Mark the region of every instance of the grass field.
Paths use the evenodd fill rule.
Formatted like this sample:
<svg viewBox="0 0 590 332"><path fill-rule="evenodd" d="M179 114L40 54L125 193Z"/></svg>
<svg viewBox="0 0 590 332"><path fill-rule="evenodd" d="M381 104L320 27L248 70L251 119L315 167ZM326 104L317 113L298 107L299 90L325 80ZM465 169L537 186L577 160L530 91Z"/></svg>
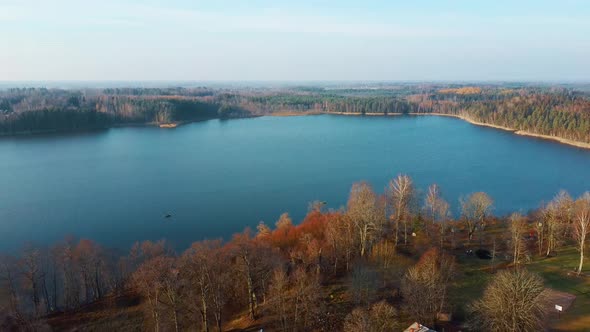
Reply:
<svg viewBox="0 0 590 332"><path fill-rule="evenodd" d="M556 311L549 313L548 318L552 331L590 331L590 276L576 276L574 272L579 262L579 253L574 247L568 247L558 251L554 257L548 258L535 258L531 263L524 265L529 271L537 273L545 280L545 287L575 295L576 299L568 310L561 314L559 319ZM460 256L458 259L460 276L452 288L451 300L455 305L454 311L459 319L465 318L468 304L481 297L488 281L493 275L490 271L490 261L479 259L475 257ZM590 263L588 260L582 272L586 275L590 274ZM506 262L497 262L497 269L506 268Z"/></svg>

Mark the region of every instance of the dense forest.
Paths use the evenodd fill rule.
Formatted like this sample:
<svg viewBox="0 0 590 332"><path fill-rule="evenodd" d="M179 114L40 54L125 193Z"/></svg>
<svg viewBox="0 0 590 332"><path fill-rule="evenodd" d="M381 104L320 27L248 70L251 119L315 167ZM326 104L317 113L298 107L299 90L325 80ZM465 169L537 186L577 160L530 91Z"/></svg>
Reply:
<svg viewBox="0 0 590 332"><path fill-rule="evenodd" d="M563 192L528 215L515 214L505 217L493 216L493 199L481 191L460 198L461 217L453 219L449 213L451 207L434 183L422 195L409 176L400 175L392 180L383 194L376 193L366 182L355 183L351 188L347 205L337 210L327 210L323 202L313 202L305 219L297 224L285 213L272 225L260 223L255 230L246 229L229 240L205 240L196 242L183 252L177 253L163 241L136 243L128 253L105 248L90 240L69 238L48 248L27 244L19 254L1 256L0 262L0 327L4 330L72 330L234 331L243 329L273 331L400 331L416 321L438 331L542 331L559 320L550 311L553 291L546 282L575 284L578 289L584 288L588 277L583 263L586 237L590 232L590 192L576 199ZM588 297L581 292L576 303L584 316Z"/></svg>
<svg viewBox="0 0 590 332"><path fill-rule="evenodd" d="M542 86L510 84L488 85L430 84L401 84L354 87L320 87L244 88L132 88L68 90L35 88L16 88L0 91L0 135L52 131L66 131L105 128L117 125L178 123L216 118L230 118L280 114L284 112L302 114L334 112L363 114L374 113L382 114L395 113L436 113L456 115L475 121L534 133L590 143L590 96L584 86Z"/></svg>

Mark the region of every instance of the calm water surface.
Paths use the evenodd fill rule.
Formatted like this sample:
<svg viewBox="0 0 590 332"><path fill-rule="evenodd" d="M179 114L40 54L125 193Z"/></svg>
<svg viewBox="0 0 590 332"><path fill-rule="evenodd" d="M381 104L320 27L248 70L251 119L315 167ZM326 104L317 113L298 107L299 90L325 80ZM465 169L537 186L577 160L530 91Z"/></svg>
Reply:
<svg viewBox="0 0 590 332"><path fill-rule="evenodd" d="M304 117L269 117L224 121L215 120L187 125L171 130L155 128L119 128L96 133L8 138L0 138L0 250L13 250L26 242L51 243L70 235L94 239L107 246L126 248L136 240L166 238L181 250L192 241L205 238L226 237L262 220L272 225L282 212L289 212L297 222L304 216L309 201L326 200L329 207L337 208L345 203L351 183L366 179L381 193L390 179L400 173L409 173L423 190L434 181L441 186L445 197L457 212L459 196L476 191L486 191L495 199L495 214L504 214L514 210L526 211L553 197L559 189L566 189L575 196L590 188L590 151L541 140L516 136L507 132L474 126L457 119L441 117L354 117L323 115ZM169 220L162 217L167 213L174 215Z"/></svg>

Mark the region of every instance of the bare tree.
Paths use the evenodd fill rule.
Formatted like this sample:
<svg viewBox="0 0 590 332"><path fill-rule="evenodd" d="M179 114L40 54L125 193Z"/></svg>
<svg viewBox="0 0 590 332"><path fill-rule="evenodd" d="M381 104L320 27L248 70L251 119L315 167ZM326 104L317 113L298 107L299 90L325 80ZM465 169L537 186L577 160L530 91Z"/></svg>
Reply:
<svg viewBox="0 0 590 332"><path fill-rule="evenodd" d="M491 198L484 192L477 192L468 196L464 199L460 199L460 203L462 210L463 218L468 231L469 242L470 243L477 228L480 230L480 242L485 226L485 220L491 210L493 202Z"/></svg>
<svg viewBox="0 0 590 332"><path fill-rule="evenodd" d="M293 301L294 309L292 310L294 317L293 323L295 328L300 327L304 330L310 330L311 319L315 316L320 308L319 308L321 292L321 287L319 281L319 277L314 273L307 273L304 269L300 268L295 271L293 278Z"/></svg>
<svg viewBox="0 0 590 332"><path fill-rule="evenodd" d="M385 270L392 266L395 260L396 256L396 249L395 245L391 242L387 240L382 240L374 246L371 251L371 261L377 264L380 268Z"/></svg>
<svg viewBox="0 0 590 332"><path fill-rule="evenodd" d="M489 331L498 332L511 331L515 332L542 331L545 314L545 302L543 281L540 277L523 269L505 270L498 273L487 286L482 298L473 303L470 307L471 317L468 323L472 329L478 331Z"/></svg>
<svg viewBox="0 0 590 332"><path fill-rule="evenodd" d="M39 316L40 312L41 299L40 294L40 279L42 272L41 273L40 253L38 248L31 246L27 246L22 253L20 263L25 285L30 291L31 300L35 313L35 317Z"/></svg>
<svg viewBox="0 0 590 332"><path fill-rule="evenodd" d="M171 278L175 278L177 274L174 265L174 259L169 257L162 256L158 256L143 263L132 275L132 284L135 288L146 300L145 304L153 325L155 332L159 332L162 329L164 320L162 314L166 312L168 301L172 291ZM178 331L178 318L176 308L173 307L172 314L176 329Z"/></svg>
<svg viewBox="0 0 590 332"><path fill-rule="evenodd" d="M399 327L397 310L385 301L381 301L372 305L368 310L362 307L356 308L349 314L346 317L344 324L344 332L350 332L364 331L367 332L377 332L398 331Z"/></svg>
<svg viewBox="0 0 590 332"><path fill-rule="evenodd" d="M8 308L12 314L18 318L21 316L20 312L18 296L17 291L17 280L16 276L17 266L17 262L15 258L11 256L0 256L0 283L6 287L8 295Z"/></svg>
<svg viewBox="0 0 590 332"><path fill-rule="evenodd" d="M266 243L259 241L251 237L249 229L244 232L234 235L229 247L229 260L233 261L233 276L238 278L232 281L238 286L244 295L248 306L248 311L251 319L256 319L258 314L258 308L260 300L264 301L266 286L272 276L272 272L277 263L277 258L275 254Z"/></svg>
<svg viewBox="0 0 590 332"><path fill-rule="evenodd" d="M573 227L573 234L574 238L577 242L580 253L580 257L579 266L577 270L578 275L582 272L584 257L584 252L585 244L587 236L590 232L590 192L585 192L581 197L576 200L574 204Z"/></svg>
<svg viewBox="0 0 590 332"><path fill-rule="evenodd" d="M442 253L437 249L433 248L423 254L418 263L407 271L402 281L402 285L401 289L405 305L409 313L418 320L427 324L433 323L436 319L437 313L442 312L445 308L447 300L447 293L450 281L454 274L455 265L454 258Z"/></svg>
<svg viewBox="0 0 590 332"><path fill-rule="evenodd" d="M395 241L396 247L399 242L399 224L403 222L404 230L404 244L407 245L407 234L408 236L407 227L411 212L411 208L413 201L415 198L415 189L412 181L410 177L406 175L398 175L397 179L390 180L388 188L388 193L394 214L392 216L395 223Z"/></svg>
<svg viewBox="0 0 590 332"><path fill-rule="evenodd" d="M224 263L228 258L223 252L221 240L195 242L183 255L181 268L191 287L192 296L197 300L196 305L199 309L203 331L209 331L209 324L208 320L209 316L213 316L215 320L215 325L219 331L221 330L223 310L227 301L227 295L228 291L227 286L230 282L229 277L229 270Z"/></svg>
<svg viewBox="0 0 590 332"><path fill-rule="evenodd" d="M513 264L516 265L520 263L522 255L526 254L526 245L523 237L525 236L527 229L527 221L521 214L517 213L513 213L509 219L509 247L511 248L513 259Z"/></svg>
<svg viewBox="0 0 590 332"><path fill-rule="evenodd" d="M337 273L339 260L342 260L348 272L353 253L357 247L357 240L355 226L351 219L341 214L338 214L330 220L326 226L325 233L326 239L329 243L330 251L332 256L331 259L333 263L333 271L335 275Z"/></svg>
<svg viewBox="0 0 590 332"><path fill-rule="evenodd" d="M284 269L282 267L274 270L271 282L270 292L271 304L271 311L275 312L279 318L280 324L282 331L287 331L289 324L289 312L291 308L288 294L289 286L289 282L288 277Z"/></svg>
<svg viewBox="0 0 590 332"><path fill-rule="evenodd" d="M366 252L369 250L372 244L378 237L381 234L384 217L384 209L380 205L376 195L369 184L363 182L353 184L350 194L347 206L347 215L350 219L355 227L358 236L359 252L360 256L364 257Z"/></svg>
<svg viewBox="0 0 590 332"><path fill-rule="evenodd" d="M425 200L424 209L429 217L433 225L438 223L439 229L440 247L442 250L444 243L444 237L446 230L446 220L449 215L449 205L441 196L440 189L437 184L434 184L429 187L427 195Z"/></svg>
<svg viewBox="0 0 590 332"><path fill-rule="evenodd" d="M547 247L546 256L549 256L559 245L565 234L564 229L568 228L571 218L573 200L569 194L562 190L556 196L543 210Z"/></svg>
<svg viewBox="0 0 590 332"><path fill-rule="evenodd" d="M356 264L353 269L350 278L350 290L352 298L355 300L356 304L363 304L367 305L375 299L378 286L378 276L372 267L364 264Z"/></svg>

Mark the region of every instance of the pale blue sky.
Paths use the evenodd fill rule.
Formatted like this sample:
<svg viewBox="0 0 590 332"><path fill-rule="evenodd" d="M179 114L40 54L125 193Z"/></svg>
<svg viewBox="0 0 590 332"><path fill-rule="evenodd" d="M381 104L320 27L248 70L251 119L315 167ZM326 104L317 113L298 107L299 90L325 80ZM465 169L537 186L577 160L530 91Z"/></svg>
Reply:
<svg viewBox="0 0 590 332"><path fill-rule="evenodd" d="M0 0L0 81L17 80L293 80L505 80L590 81L590 0L511 0L479 1L471 0L355 1L207 0L142 1L136 0Z"/></svg>

